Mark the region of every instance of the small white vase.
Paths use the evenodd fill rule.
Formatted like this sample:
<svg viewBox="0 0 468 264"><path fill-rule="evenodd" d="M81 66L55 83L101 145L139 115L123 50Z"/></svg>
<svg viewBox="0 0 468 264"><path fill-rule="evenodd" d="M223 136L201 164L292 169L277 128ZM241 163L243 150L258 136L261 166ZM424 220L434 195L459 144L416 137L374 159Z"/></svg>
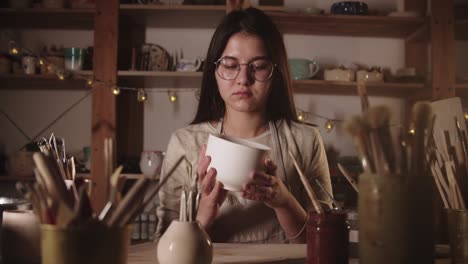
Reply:
<svg viewBox="0 0 468 264"><path fill-rule="evenodd" d="M213 254L213 248L212 243L208 235L204 229L199 223L198 221L186 222L182 222L174 220L160 239L157 248L157 253L159 264L209 264L212 262Z"/></svg>
<svg viewBox="0 0 468 264"><path fill-rule="evenodd" d="M141 171L144 175L150 176L152 177L160 173L162 163L164 154L160 151L143 151L141 154L139 166Z"/></svg>

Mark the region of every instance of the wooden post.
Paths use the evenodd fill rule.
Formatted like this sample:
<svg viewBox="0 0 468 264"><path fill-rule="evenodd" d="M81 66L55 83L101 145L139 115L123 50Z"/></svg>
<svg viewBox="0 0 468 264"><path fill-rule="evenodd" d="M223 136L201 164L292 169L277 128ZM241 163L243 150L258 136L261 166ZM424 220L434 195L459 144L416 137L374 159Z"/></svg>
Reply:
<svg viewBox="0 0 468 264"><path fill-rule="evenodd" d="M92 204L95 211L99 212L104 206L108 198L109 186L109 179L106 179L104 161L104 138L112 138L115 143L116 125L116 99L108 83L116 84L117 74L118 23L119 5L119 0L96 0L95 28L94 33L94 56L93 60L94 74L95 79L106 82L106 83L95 82L92 89L92 137L91 141L92 153L91 178L94 184L92 198Z"/></svg>
<svg viewBox="0 0 468 264"><path fill-rule="evenodd" d="M453 0L446 0L442 1L438 0L430 0L431 8L430 24L431 28L431 37L432 77L432 100L438 100L453 97L455 96L455 51L454 28L454 21Z"/></svg>

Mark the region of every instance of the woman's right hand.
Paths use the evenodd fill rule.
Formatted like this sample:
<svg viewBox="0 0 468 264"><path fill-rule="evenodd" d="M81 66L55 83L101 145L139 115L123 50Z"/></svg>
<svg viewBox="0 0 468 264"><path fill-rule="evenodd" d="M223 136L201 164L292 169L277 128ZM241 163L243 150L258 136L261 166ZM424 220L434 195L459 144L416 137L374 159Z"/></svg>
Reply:
<svg viewBox="0 0 468 264"><path fill-rule="evenodd" d="M197 215L197 219L204 228L207 229L213 224L214 220L218 217L220 212L220 208L222 204L225 200L227 196L227 190L223 189L223 184L216 180L216 170L212 167L207 173L207 169L211 161L210 157L206 155L206 145L204 145L199 153L198 164L198 168L199 184L201 191L201 197L198 209Z"/></svg>

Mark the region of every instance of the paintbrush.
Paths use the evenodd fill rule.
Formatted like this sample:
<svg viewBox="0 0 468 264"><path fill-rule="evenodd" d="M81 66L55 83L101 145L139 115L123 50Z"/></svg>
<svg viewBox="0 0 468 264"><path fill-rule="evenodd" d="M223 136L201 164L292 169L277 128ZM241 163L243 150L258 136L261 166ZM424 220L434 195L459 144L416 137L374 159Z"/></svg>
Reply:
<svg viewBox="0 0 468 264"><path fill-rule="evenodd" d="M339 169L344 176L345 178L356 192L359 193L358 186L356 182L355 182L353 178L347 170L339 163L337 163L337 165Z"/></svg>
<svg viewBox="0 0 468 264"><path fill-rule="evenodd" d="M376 149L374 153L380 164L375 167L379 166L383 172L388 173L395 174L396 170L396 162L392 139L389 127L390 127L391 111L387 106L377 106L369 108L365 115L371 129L371 139L373 139Z"/></svg>
<svg viewBox="0 0 468 264"><path fill-rule="evenodd" d="M412 120L414 124L415 133L412 139L411 150L411 158L412 156L410 172L414 176L418 175L422 176L423 175L422 171L426 169L425 158L425 152L424 154L426 136L425 132L432 126L431 123L433 119L432 109L429 103L421 102L417 102L414 106L412 110Z"/></svg>
<svg viewBox="0 0 468 264"><path fill-rule="evenodd" d="M317 184L328 197L332 203L333 204L327 204L330 208L331 209L337 210L341 210L341 207L339 207L337 202L333 197L320 182L316 177L315 180L315 181Z"/></svg>
<svg viewBox="0 0 468 264"><path fill-rule="evenodd" d="M354 139L361 157L361 162L364 169L365 170L371 173L375 173L375 164L372 158L373 156L372 154L370 140L367 134L368 129L362 117L358 116L353 116L350 120L345 123L345 128L348 132Z"/></svg>
<svg viewBox="0 0 468 264"><path fill-rule="evenodd" d="M295 157L291 151L289 150L288 152L291 158L303 184L308 194L312 204L315 210L318 214L323 214L324 212L320 205L320 204L312 188L302 170L299 166L299 165Z"/></svg>
<svg viewBox="0 0 468 264"><path fill-rule="evenodd" d="M144 177L141 177L131 188L127 194L123 198L119 205L112 214L107 225L112 226L120 226L119 224L124 216L131 207L135 207L138 199L138 194L144 192L145 185L146 185L148 180Z"/></svg>

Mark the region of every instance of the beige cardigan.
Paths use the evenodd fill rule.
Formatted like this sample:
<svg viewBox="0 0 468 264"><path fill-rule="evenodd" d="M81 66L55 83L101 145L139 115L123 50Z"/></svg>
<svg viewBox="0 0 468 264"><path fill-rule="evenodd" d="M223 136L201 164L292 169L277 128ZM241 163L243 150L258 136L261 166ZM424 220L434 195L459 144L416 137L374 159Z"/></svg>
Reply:
<svg viewBox="0 0 468 264"><path fill-rule="evenodd" d="M332 189L327 160L323 144L317 129L309 125L292 122L289 126L286 121L277 121L273 127L277 127L280 149L275 148L274 133L269 130L258 137L248 139L272 147L272 152L268 155L278 166L278 175L301 205L307 210L311 208L308 196L288 154L288 150L291 150L303 169L319 199L329 204L331 203L326 195L315 182L315 178L319 179L323 186L332 194ZM165 177L168 171L181 156L185 155L192 167L192 175L188 176L187 169L188 163L183 163L176 171L159 192L160 203L157 209L158 223L155 239L159 239L172 221L179 218L179 202L182 186L189 185L197 170L199 149L206 143L209 133L219 133L219 129L212 126L209 122L199 124L191 125L176 131L171 136L162 168L161 177ZM262 203L241 198L240 193L230 192L226 200L221 207L221 214L208 232L213 242L288 243L273 210ZM284 177L279 158L281 152L287 177Z"/></svg>

